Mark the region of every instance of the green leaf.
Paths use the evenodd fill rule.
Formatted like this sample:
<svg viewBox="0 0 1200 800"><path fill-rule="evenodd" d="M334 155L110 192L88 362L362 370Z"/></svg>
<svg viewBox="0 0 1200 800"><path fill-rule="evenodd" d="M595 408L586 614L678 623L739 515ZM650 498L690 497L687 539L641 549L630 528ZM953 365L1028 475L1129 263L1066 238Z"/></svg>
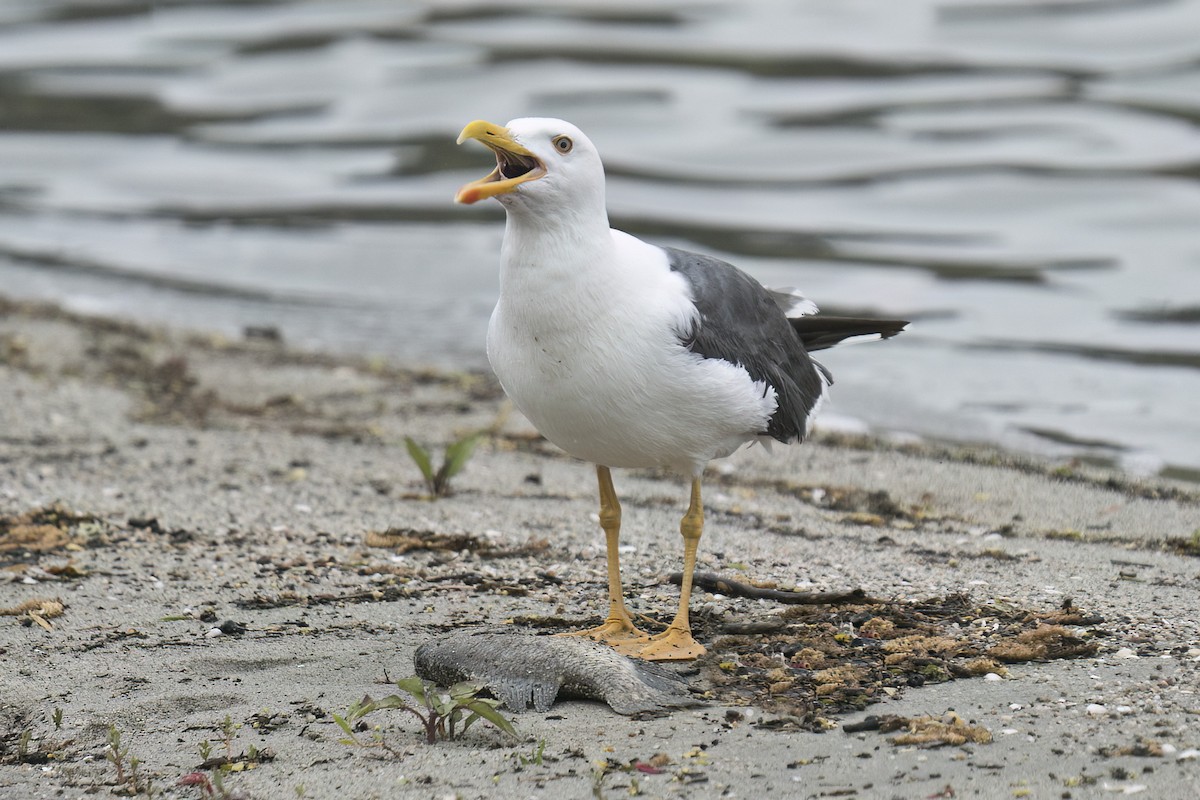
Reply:
<svg viewBox="0 0 1200 800"><path fill-rule="evenodd" d="M402 709L411 708L408 700L397 695L390 695L372 703L370 709L372 711L380 709Z"/></svg>
<svg viewBox="0 0 1200 800"><path fill-rule="evenodd" d="M353 737L353 731L348 721L343 717L337 714L332 714L333 718L336 724L349 736ZM352 713L349 710L348 714Z"/></svg>
<svg viewBox="0 0 1200 800"><path fill-rule="evenodd" d="M427 691L433 686L417 676L407 678L396 681L395 684L399 689L411 695L424 705L428 706Z"/></svg>
<svg viewBox="0 0 1200 800"><path fill-rule="evenodd" d="M411 437L405 437L405 442L407 451L411 458L419 468L427 483L432 484L434 480L434 472L431 459L428 451L424 448Z"/></svg>
<svg viewBox="0 0 1200 800"><path fill-rule="evenodd" d="M456 700L470 699L475 697L482 689L481 685L468 681L464 681L455 684L448 689L451 697Z"/></svg>
<svg viewBox="0 0 1200 800"><path fill-rule="evenodd" d="M447 482L462 470L472 455L475 448L482 437L482 433L475 433L461 439L447 447L444 458L444 462L440 472L445 474L443 479Z"/></svg>
<svg viewBox="0 0 1200 800"><path fill-rule="evenodd" d="M351 705L347 710L345 715L346 719L351 721L356 720L370 713L376 708L375 703L369 695L364 695L362 699Z"/></svg>
<svg viewBox="0 0 1200 800"><path fill-rule="evenodd" d="M492 705L487 701L479 699L466 704L464 706L496 727L513 736L517 735L515 728L509 720L504 717L497 711L495 706Z"/></svg>

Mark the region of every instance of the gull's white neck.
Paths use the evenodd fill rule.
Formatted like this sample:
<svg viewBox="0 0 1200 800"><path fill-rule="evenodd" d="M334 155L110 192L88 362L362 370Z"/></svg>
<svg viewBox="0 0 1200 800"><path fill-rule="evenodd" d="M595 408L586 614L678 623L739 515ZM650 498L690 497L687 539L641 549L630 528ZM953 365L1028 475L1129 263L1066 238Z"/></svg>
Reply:
<svg viewBox="0 0 1200 800"><path fill-rule="evenodd" d="M539 284L548 288L566 283L577 284L594 279L603 280L604 276L594 274L597 264L612 263L613 239L602 198L599 204L591 203L557 207L552 209L536 208L516 204L508 205L506 227L501 252L501 296L511 291L527 291L531 284Z"/></svg>

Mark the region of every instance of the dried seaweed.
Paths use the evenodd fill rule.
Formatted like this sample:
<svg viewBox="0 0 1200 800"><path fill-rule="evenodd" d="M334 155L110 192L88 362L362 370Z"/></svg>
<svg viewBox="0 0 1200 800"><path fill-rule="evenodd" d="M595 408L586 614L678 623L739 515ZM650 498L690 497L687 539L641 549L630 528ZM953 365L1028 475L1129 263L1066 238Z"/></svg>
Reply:
<svg viewBox="0 0 1200 800"><path fill-rule="evenodd" d="M707 654L697 662L717 701L730 705L755 705L777 714L794 727L817 730L830 727L830 717L862 709L909 687L995 673L1006 675L1004 664L1090 656L1098 652L1102 630L1053 624L1068 614L1094 625L1103 621L1074 609L1040 612L975 603L963 594L914 602L902 601L826 606L792 605L779 616L785 626L760 635L716 636Z"/></svg>

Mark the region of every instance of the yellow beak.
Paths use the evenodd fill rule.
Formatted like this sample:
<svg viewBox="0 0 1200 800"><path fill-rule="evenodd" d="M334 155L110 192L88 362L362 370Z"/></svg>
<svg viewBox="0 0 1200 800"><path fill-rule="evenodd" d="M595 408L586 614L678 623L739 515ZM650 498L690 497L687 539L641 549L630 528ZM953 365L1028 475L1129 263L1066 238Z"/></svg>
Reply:
<svg viewBox="0 0 1200 800"><path fill-rule="evenodd" d="M513 191L519 184L542 177L546 172L544 165L534 154L515 140L507 128L480 120L468 124L462 131L457 140L458 145L472 138L481 142L495 153L498 165L490 174L483 178L464 185L456 194L455 203L472 204L480 200Z"/></svg>

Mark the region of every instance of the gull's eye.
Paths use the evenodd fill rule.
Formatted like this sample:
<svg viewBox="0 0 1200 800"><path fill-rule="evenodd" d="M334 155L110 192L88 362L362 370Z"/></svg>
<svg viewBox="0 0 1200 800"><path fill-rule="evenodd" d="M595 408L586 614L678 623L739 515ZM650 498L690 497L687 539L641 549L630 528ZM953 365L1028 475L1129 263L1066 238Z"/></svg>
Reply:
<svg viewBox="0 0 1200 800"><path fill-rule="evenodd" d="M558 152L565 154L570 152L573 147L573 143L571 139L563 134L553 139L553 143Z"/></svg>

